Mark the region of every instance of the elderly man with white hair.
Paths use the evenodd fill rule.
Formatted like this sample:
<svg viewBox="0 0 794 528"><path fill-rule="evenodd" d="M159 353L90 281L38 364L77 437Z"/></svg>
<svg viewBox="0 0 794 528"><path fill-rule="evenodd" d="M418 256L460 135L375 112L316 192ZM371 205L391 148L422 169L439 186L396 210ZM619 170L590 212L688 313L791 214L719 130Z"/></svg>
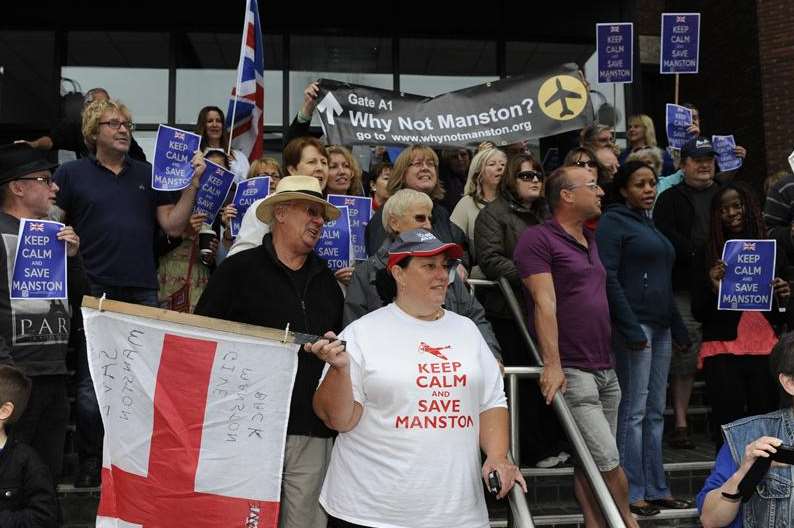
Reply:
<svg viewBox="0 0 794 528"><path fill-rule="evenodd" d="M292 331L323 336L328 331L339 332L342 328L343 294L330 269L313 251L326 221L338 218L339 210L324 200L318 180L314 177L295 175L282 179L276 191L261 202L256 209L257 217L271 228L260 245L228 257L214 273L196 307L195 313L227 320L275 328L285 328L288 324ZM323 368L323 362L312 354L301 353L290 406L280 508L280 527L325 527L326 519L318 501L331 450L333 433L316 416L312 408L312 398Z"/></svg>

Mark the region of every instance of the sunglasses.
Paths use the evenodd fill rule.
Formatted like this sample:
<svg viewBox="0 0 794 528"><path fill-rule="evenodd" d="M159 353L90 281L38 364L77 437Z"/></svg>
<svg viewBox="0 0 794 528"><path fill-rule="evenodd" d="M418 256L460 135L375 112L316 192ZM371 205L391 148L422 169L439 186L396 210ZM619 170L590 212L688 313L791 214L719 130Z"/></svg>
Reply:
<svg viewBox="0 0 794 528"><path fill-rule="evenodd" d="M418 214L413 216L413 219L418 223L423 223L427 222L432 223L432 216L430 215L422 214Z"/></svg>
<svg viewBox="0 0 794 528"><path fill-rule="evenodd" d="M541 172L532 170L533 171L522 171L516 174L516 178L523 181L531 182L537 179L538 182L543 182L544 176Z"/></svg>
<svg viewBox="0 0 794 528"><path fill-rule="evenodd" d="M584 168L584 167L593 168L597 168L598 165L596 161L591 160L583 161L585 160L581 160L574 162L574 165Z"/></svg>
<svg viewBox="0 0 794 528"><path fill-rule="evenodd" d="M300 208L304 210L309 217L313 219L320 218L326 222L330 220L325 215L325 208L321 206L317 205L299 204L295 204Z"/></svg>

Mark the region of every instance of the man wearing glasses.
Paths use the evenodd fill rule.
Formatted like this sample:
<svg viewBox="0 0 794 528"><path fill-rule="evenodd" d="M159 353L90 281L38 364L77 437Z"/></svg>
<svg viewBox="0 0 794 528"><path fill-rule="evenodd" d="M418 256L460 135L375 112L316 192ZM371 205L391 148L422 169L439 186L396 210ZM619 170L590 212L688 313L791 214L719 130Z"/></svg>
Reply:
<svg viewBox="0 0 794 528"><path fill-rule="evenodd" d="M158 306L158 286L154 252L156 228L160 227L168 236L179 237L187 225L196 197L200 177L206 167L200 152L193 157L194 176L191 184L179 194L155 191L151 187L151 165L131 158L129 154L133 125L128 108L117 101L100 98L88 105L83 112L82 130L84 141L93 155L63 164L56 172L54 178L59 188L56 203L65 213L65 217L83 237L80 251L88 284L83 287L93 296L151 306ZM84 353L78 353L77 431L79 440L80 467L75 484L81 487L94 487L99 483L101 440L101 421ZM78 315L74 327L80 331L82 323Z"/></svg>
<svg viewBox="0 0 794 528"><path fill-rule="evenodd" d="M83 137L94 155L64 164L55 172L55 180L60 189L56 202L84 237L81 251L92 295L100 297L105 294L112 299L157 307L157 280L153 250L155 230L158 225L167 235L176 237L182 234L190 216L205 165L200 154L193 157L194 175L191 184L180 193L167 193L151 190L151 165L130 158L128 154L134 127L127 107L115 100L101 99L90 104L83 113Z"/></svg>
<svg viewBox="0 0 794 528"><path fill-rule="evenodd" d="M539 386L548 404L558 391L562 393L626 525L635 528L637 524L629 509L627 479L620 465L620 457L615 438L618 410L621 395L611 350L611 325L606 289L606 272L600 260L593 231L585 226L585 222L601 214L601 198L605 195L597 183L595 174L579 166L564 166L552 173L545 184L546 196L554 217L541 225L529 227L520 238L514 254L514 260L527 291L528 324L538 343L544 364ZM587 526L606 525L587 480L578 466L575 470L575 493Z"/></svg>
<svg viewBox="0 0 794 528"><path fill-rule="evenodd" d="M66 356L71 327L69 304L59 300L38 299L10 300L9 285L17 248L20 219L47 219L55 203L58 186L53 183L50 172L56 165L47 161L44 154L24 144L0 146L0 231L2 242L0 246L0 322L0 362L15 365L31 378L33 384L27 409L13 429L16 440L32 445L49 468L56 483L62 468L65 437L69 411L66 387ZM67 241L67 257L75 257L81 243L72 227L66 226L58 232L57 239ZM75 260L69 258L68 278L73 279Z"/></svg>
<svg viewBox="0 0 794 528"><path fill-rule="evenodd" d="M282 329L288 326L293 331L321 336L330 331L337 333L342 330L344 297L336 279L326 264L314 251L326 221L338 218L340 211L323 199L320 183L314 176L293 175L282 178L276 191L261 201L255 210L257 219L270 226L270 232L263 237L262 244L227 257L211 277L204 292L195 309L196 314L250 324ZM284 528L322 527L326 525L325 515L319 504L319 496L331 452L333 432L313 413L312 399L325 363L312 354L299 353L298 369L292 394L285 452L279 527Z"/></svg>

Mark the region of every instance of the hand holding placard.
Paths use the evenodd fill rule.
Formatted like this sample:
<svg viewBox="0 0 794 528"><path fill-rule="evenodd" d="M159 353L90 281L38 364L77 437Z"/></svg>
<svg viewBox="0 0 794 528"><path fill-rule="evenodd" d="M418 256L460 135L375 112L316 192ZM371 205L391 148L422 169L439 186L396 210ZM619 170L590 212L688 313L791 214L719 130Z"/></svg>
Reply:
<svg viewBox="0 0 794 528"><path fill-rule="evenodd" d="M192 161L189 154L197 152L200 147L201 137L196 134L160 124L155 141L155 148L152 166L152 180L151 185L154 190L169 191L182 190L189 186L195 170L195 155Z"/></svg>

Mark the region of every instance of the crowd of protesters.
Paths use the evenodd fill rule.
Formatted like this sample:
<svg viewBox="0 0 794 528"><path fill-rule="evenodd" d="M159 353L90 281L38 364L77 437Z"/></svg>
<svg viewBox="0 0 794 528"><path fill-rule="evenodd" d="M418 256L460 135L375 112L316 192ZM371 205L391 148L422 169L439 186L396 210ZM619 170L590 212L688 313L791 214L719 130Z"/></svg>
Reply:
<svg viewBox="0 0 794 528"><path fill-rule="evenodd" d="M78 486L91 488L100 482L102 425L89 372L79 302L84 294L254 324L324 336L301 353L290 406L280 516L282 527L435 526L444 518L465 519L465 526L488 526L480 481L496 470L502 482L499 498L524 480L508 458L507 412L500 368L533 364L512 313L498 289L470 289L467 278L508 279L545 364L540 381L519 384L522 462L543 468L574 463L575 493L588 527L604 522L589 483L574 460L550 403L558 393L565 399L627 527L666 508L690 508L694 502L671 494L662 461L668 382L675 414L667 445L678 450L694 446L685 418L695 375L702 370L712 414L710 436L718 450L724 442L723 427L741 418L775 411L779 403L769 355L789 325L789 262L794 256L794 176L785 173L766 183L764 205L741 171L717 173L714 148L701 132L700 116L694 105L691 138L676 157L658 146L652 119L643 114L628 118L627 149L618 149L611 127L594 123L581 131L580 144L566 153L562 165L547 173L525 144L435 150L425 145L408 145L392 160L383 148L370 166L363 168L347 146L323 144L308 128L320 88L312 82L288 133L282 161L269 157L249 161L243 152L226 150L229 140L223 110L209 105L199 111L195 129L202 141L192 160L194 178L183 192L157 192L150 187L151 168L135 141L132 111L98 87L85 96L81 122L60 123L49 136L0 147L0 251L7 275L0 283L0 360L19 369L0 367L0 449L0 484L8 481L8 457L21 458L35 477L28 504L0 505L0 510L27 512L42 526L54 526L59 515L52 491L61 477L68 412L66 349L76 350ZM62 220L67 226L58 235L68 246L70 303L9 299L8 283L21 218ZM777 239L778 243L773 312L719 311L715 298L726 267L720 256L726 239ZM373 215L366 228L367 259L333 273L314 251L325 223L340 214L325 198L329 193L372 197ZM416 414L417 387L409 372L418 347L468 376L469 384L459 390L456 427L425 424ZM238 236L231 236L230 223L240 213L228 202L213 223L192 211L206 159L232 170L236 183L259 175L271 177L271 195L253 203L242 217ZM43 150L73 148L80 157L57 168L46 161ZM216 234L208 251L198 251L199 232ZM38 335L25 335L28 319L37 321ZM449 363L442 349L455 348L455 363ZM410 438L398 434L401 427L416 429Z"/></svg>

